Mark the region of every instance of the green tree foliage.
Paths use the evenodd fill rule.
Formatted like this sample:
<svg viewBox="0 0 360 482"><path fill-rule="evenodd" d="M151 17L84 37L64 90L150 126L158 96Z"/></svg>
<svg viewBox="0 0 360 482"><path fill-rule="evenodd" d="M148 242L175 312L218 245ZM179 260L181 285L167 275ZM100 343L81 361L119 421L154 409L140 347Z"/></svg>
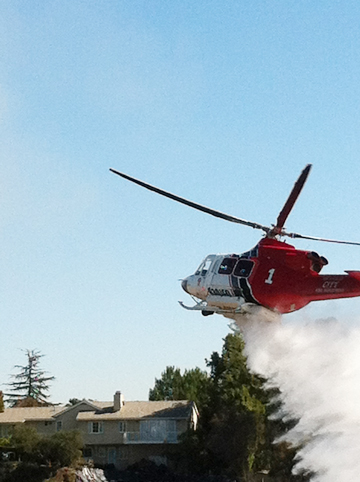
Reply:
<svg viewBox="0 0 360 482"><path fill-rule="evenodd" d="M8 437L0 437L0 448L7 447L9 447L11 445L10 438Z"/></svg>
<svg viewBox="0 0 360 482"><path fill-rule="evenodd" d="M80 433L76 431L62 431L56 433L49 438L42 438L39 443L37 448L42 462L53 467L61 468L61 467L74 465L82 456L83 441Z"/></svg>
<svg viewBox="0 0 360 482"><path fill-rule="evenodd" d="M149 390L149 400L153 401L160 400L181 400L182 382L182 376L179 368L175 368L174 366L168 366L162 374L160 379L155 379L155 384L154 388Z"/></svg>
<svg viewBox="0 0 360 482"><path fill-rule="evenodd" d="M52 472L51 468L44 466L40 466L39 464L30 462L22 462L20 463L13 463L7 467L3 467L0 480L3 482L44 482L45 478L46 480Z"/></svg>
<svg viewBox="0 0 360 482"><path fill-rule="evenodd" d="M17 462L0 462L0 480L8 482L42 482L44 479L55 475L57 470L62 467L76 466L82 455L83 442L80 433L76 431L64 431L58 432L49 437L43 437L32 427L23 424L19 424L14 427L11 435L3 446L10 451L15 453ZM4 469L6 476L1 478L1 468Z"/></svg>
<svg viewBox="0 0 360 482"><path fill-rule="evenodd" d="M182 375L180 369L173 366L168 366L162 374L160 379L155 379L155 387L149 391L149 400L190 400L195 401L199 408L207 401L207 388L210 380L208 373L197 368L185 371Z"/></svg>
<svg viewBox="0 0 360 482"><path fill-rule="evenodd" d="M24 461L33 461L36 456L37 456L38 446L41 440L41 437L38 433L35 428L28 426L24 424L20 424L15 426L11 435L11 443L12 447L16 450L17 455Z"/></svg>
<svg viewBox="0 0 360 482"><path fill-rule="evenodd" d="M27 364L23 366L21 365L15 365L15 368L19 369L19 373L11 376L13 381L7 385L10 386L10 393L6 393L8 403L12 406L36 406L48 404L49 393L48 395L49 387L48 383L56 378L52 376L46 376L46 372L39 368L40 359L44 356L37 351L33 350L26 350Z"/></svg>
<svg viewBox="0 0 360 482"><path fill-rule="evenodd" d="M81 402L82 401L76 398L71 398L66 405L68 407L74 406Z"/></svg>
<svg viewBox="0 0 360 482"><path fill-rule="evenodd" d="M22 461L31 462L36 462L54 467L69 466L81 458L83 444L81 434L76 431L63 431L57 432L49 437L41 436L34 428L24 424L20 424L15 426L10 437L10 444Z"/></svg>
<svg viewBox="0 0 360 482"><path fill-rule="evenodd" d="M270 471L288 481L292 480L291 471L296 450L291 450L283 444L276 445L272 442L286 427L283 423L269 420L269 416L275 409L270 402L276 391L265 389L265 380L251 372L247 365L247 359L244 352L245 344L241 335L229 334L225 339L221 354L213 352L207 364L210 373L203 372L198 368L186 371L182 376L179 369L168 366L159 379L155 381L154 389L150 390L150 399L155 400L189 399L195 401L199 407L200 417L198 429L194 431L189 431L183 436L176 455L176 461L179 469L185 472L202 474L209 473L240 477L248 480L249 474L263 470Z"/></svg>
<svg viewBox="0 0 360 482"><path fill-rule="evenodd" d="M256 468L256 461L265 440L265 429L267 394L263 387L264 380L250 372L244 352L244 339L239 335L230 335L225 338L221 356L215 351L207 362L210 371L211 383L210 388L209 405L205 407L203 420L201 425L204 443L213 456L211 459L214 465L213 470L223 471L232 476L243 475Z"/></svg>

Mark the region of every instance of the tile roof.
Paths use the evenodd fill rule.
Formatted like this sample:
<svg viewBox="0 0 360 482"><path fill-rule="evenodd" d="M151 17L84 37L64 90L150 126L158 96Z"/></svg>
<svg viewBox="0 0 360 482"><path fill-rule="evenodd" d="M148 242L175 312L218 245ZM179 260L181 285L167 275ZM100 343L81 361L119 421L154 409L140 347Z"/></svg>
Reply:
<svg viewBox="0 0 360 482"><path fill-rule="evenodd" d="M119 411L114 412L111 406L94 411L79 412L77 416L77 421L106 420L124 420L144 418L169 418L186 419L190 417L193 403L185 400L186 401L129 401L124 404ZM97 404L97 402L92 403Z"/></svg>
<svg viewBox="0 0 360 482"><path fill-rule="evenodd" d="M187 401L126 401L119 411L113 411L113 402L103 402L83 400L74 406L24 407L5 408L4 412L0 412L0 424L5 424L23 423L27 421L52 421L65 412L77 407L81 404L87 404L87 408L77 414L76 420L80 421L103 420L125 420L147 418L157 418L186 419L190 417L192 408L194 406L193 402Z"/></svg>
<svg viewBox="0 0 360 482"><path fill-rule="evenodd" d="M0 412L0 423L21 423L27 421L46 421L53 420L53 418L57 413L61 412L64 408L63 406L50 406L48 407L27 407L5 408L4 412Z"/></svg>

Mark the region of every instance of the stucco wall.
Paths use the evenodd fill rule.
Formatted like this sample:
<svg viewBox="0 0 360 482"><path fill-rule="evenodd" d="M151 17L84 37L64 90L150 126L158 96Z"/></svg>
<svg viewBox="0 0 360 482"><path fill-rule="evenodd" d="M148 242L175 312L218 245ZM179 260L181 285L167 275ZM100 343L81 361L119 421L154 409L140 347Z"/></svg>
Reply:
<svg viewBox="0 0 360 482"><path fill-rule="evenodd" d="M77 424L77 428L80 432L82 434L83 440L86 445L98 445L119 444L123 444L124 440L124 435L119 429L119 421L105 421L101 422L103 425L103 433L89 433L89 425L91 422L83 421L79 421Z"/></svg>
<svg viewBox="0 0 360 482"><path fill-rule="evenodd" d="M63 413L56 416L56 421L62 422L62 430L68 431L71 430L79 430L78 423L76 420L76 418L79 412L94 410L85 402L78 405L71 407L63 412Z"/></svg>
<svg viewBox="0 0 360 482"><path fill-rule="evenodd" d="M131 465L141 461L143 459L149 459L154 461L157 463L167 463L167 454L174 446L169 446L165 444L160 444L154 445L148 444L150 445L114 445L104 446L92 445L91 448L92 453L91 458L96 465L103 466L112 463L119 469L124 469Z"/></svg>
<svg viewBox="0 0 360 482"><path fill-rule="evenodd" d="M40 435L47 436L51 436L56 430L56 423L53 421L38 421L36 422L26 422L25 425L31 427L35 428Z"/></svg>

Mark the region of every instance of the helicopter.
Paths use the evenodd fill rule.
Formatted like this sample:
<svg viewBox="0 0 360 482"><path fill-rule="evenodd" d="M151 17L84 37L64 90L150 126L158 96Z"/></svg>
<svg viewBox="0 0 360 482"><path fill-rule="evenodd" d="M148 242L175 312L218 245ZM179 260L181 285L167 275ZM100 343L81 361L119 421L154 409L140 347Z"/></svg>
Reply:
<svg viewBox="0 0 360 482"><path fill-rule="evenodd" d="M226 214L186 199L129 176L112 168L109 170L123 178L156 193L193 208L227 221L248 226L254 229L262 230L265 234L255 247L240 254L209 254L201 263L194 273L181 281L182 289L193 298L195 305L189 306L179 302L183 308L193 311L199 311L205 316L220 314L237 322L244 316L257 315L268 321L278 321L282 314L292 313L304 307L313 301L328 300L360 296L360 271L353 270L345 271L346 274L320 274L322 268L328 264L328 260L314 251L300 250L280 239L285 237L360 246L359 242L342 241L303 235L286 231L284 225L301 192L310 172L312 165L308 163L301 173L277 218L276 224L270 227Z"/></svg>

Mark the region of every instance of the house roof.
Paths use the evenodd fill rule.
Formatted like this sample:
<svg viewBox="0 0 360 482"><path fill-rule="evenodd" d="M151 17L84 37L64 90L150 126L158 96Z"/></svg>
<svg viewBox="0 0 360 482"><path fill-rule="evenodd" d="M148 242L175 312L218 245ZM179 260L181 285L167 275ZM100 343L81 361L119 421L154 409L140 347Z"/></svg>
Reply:
<svg viewBox="0 0 360 482"><path fill-rule="evenodd" d="M99 408L103 408L103 406L111 406L111 402L96 402L83 399L74 405L70 405L62 406L60 410L55 414L54 413L54 417L60 416L64 413L70 411L74 409L79 409L80 406L80 411L85 411L85 409L81 407L82 405L86 407L86 410L98 410Z"/></svg>
<svg viewBox="0 0 360 482"><path fill-rule="evenodd" d="M124 404L119 411L113 411L113 405L100 407L98 411L93 411L79 412L77 416L78 421L111 420L124 420L146 418L161 418L182 419L186 419L190 417L193 403L186 400L184 401L129 401Z"/></svg>
<svg viewBox="0 0 360 482"><path fill-rule="evenodd" d="M103 402L83 400L72 407L62 406L34 407L23 407L5 408L4 412L0 412L0 424L11 424L28 422L33 421L53 421L65 412L75 409L79 410L79 408L83 403L84 409L81 407L79 412L76 417L76 420L81 421L108 420L123 420L149 418L189 419L191 415L191 411L194 406L194 402L186 401L126 401L119 411L114 411L113 402Z"/></svg>
<svg viewBox="0 0 360 482"><path fill-rule="evenodd" d="M5 408L4 412L0 412L0 423L22 423L28 421L52 421L54 416L58 413L63 410L64 407L60 406L50 406L46 407L23 407Z"/></svg>

